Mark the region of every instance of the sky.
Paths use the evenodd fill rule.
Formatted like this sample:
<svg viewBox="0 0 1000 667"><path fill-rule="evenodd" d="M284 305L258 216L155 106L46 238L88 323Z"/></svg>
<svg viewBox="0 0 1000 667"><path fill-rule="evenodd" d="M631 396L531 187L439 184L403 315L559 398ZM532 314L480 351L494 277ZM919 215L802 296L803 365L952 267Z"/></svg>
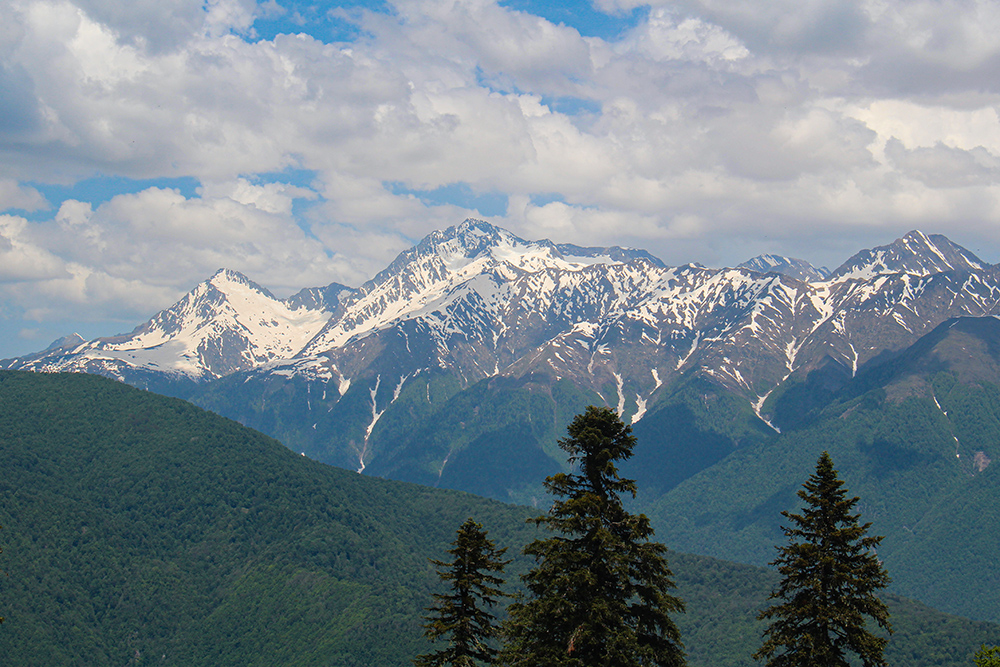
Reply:
<svg viewBox="0 0 1000 667"><path fill-rule="evenodd" d="M338 2L268 0L0 0L0 358L26 354L74 331L88 338L129 331L222 267L238 270L280 296L333 282L358 286L429 232L478 216L526 238L593 246L642 247L672 265L732 266L767 251L834 268L860 249L888 243L912 229L944 234L989 262L1000 262L1000 7L994 0L346 0Z"/></svg>

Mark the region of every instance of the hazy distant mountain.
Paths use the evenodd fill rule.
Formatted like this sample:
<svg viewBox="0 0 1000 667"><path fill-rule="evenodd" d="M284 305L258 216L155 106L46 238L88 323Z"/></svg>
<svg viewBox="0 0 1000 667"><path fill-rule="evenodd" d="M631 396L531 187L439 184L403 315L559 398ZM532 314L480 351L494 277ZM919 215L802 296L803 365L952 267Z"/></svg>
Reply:
<svg viewBox="0 0 1000 667"><path fill-rule="evenodd" d="M769 254L763 254L739 265L739 267L762 273L767 273L771 272L789 276L805 282L817 282L826 279L830 273L826 268L818 268L803 260Z"/></svg>

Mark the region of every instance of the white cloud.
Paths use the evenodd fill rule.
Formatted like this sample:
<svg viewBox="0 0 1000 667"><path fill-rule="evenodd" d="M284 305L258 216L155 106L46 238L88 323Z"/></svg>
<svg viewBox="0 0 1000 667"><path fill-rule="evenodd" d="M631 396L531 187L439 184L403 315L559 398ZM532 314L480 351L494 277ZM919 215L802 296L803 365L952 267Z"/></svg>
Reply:
<svg viewBox="0 0 1000 667"><path fill-rule="evenodd" d="M905 100L889 98L870 102L867 106L847 107L844 112L861 121L878 134L880 145L894 137L908 147L929 147L940 143L967 150L982 146L1000 155L1000 118L994 105L975 108L957 108L940 105L924 104Z"/></svg>
<svg viewBox="0 0 1000 667"><path fill-rule="evenodd" d="M751 54L742 43L719 26L693 17L678 18L673 12L663 8L651 10L647 21L632 32L623 45L658 61L667 60L702 61L713 62L741 60Z"/></svg>
<svg viewBox="0 0 1000 667"><path fill-rule="evenodd" d="M149 188L103 202L56 202L52 220L6 231L12 268L32 255L47 258L33 294L27 269L12 269L21 303L135 304L179 293L221 266L236 268L277 291L336 280L357 285L417 238L474 212L456 205L430 205L385 184L425 191L462 182L475 192L508 194L508 212L495 220L523 234L576 242L641 244L672 262L738 263L751 247L781 252L778 241L817 263L837 264L850 239L883 241L916 225L935 231L959 222L980 239L998 241L996 156L1000 156L1000 44L1000 9L981 0L815 0L654 2L644 21L612 43L487 0L397 0L388 14L353 9L361 34L352 44L329 44L304 34L254 42L253 19L269 9L245 0L173 0L120 3L103 0L1 0L0 49L0 207L40 211L47 202L27 181L70 183L99 174L129 178L192 177L203 185L195 198L167 188ZM289 168L315 172L308 189L260 176ZM602 9L625 12L641 4L632 0L601 0Z"/></svg>
<svg viewBox="0 0 1000 667"><path fill-rule="evenodd" d="M48 202L35 188L21 185L10 179L0 179L0 211L6 211L12 209L18 209L26 211L38 211L48 207Z"/></svg>
<svg viewBox="0 0 1000 667"><path fill-rule="evenodd" d="M44 280L65 275L64 263L44 248L36 244L32 236L29 222L23 218L9 215L0 215L0 283Z"/></svg>

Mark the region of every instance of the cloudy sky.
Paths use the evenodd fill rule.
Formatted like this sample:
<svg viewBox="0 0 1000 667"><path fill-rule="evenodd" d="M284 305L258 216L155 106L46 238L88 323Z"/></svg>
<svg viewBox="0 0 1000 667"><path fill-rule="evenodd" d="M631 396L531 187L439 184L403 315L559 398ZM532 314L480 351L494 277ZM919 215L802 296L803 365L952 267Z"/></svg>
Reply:
<svg viewBox="0 0 1000 667"><path fill-rule="evenodd" d="M887 243L913 228L945 234L990 262L1000 262L1000 4L992 0L508 0L304 0L0 0L0 357L31 352L74 330L89 338L129 330L221 267L236 268L282 297L302 287L339 282L357 286L430 231L480 216L531 240L644 247L671 264L733 265L766 251L834 267L860 248Z"/></svg>

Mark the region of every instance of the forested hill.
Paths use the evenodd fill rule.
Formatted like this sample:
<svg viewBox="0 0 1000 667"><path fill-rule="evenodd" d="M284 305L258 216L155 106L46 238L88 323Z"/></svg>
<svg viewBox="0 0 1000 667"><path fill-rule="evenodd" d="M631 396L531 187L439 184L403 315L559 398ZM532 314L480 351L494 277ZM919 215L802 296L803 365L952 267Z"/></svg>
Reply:
<svg viewBox="0 0 1000 667"><path fill-rule="evenodd" d="M483 524L497 543L518 552L534 532L523 520L537 512L455 492L375 479L313 462L269 438L179 400L165 398L95 376L0 372L0 569L8 574L0 580L0 653L6 664L29 665L403 665L427 647L421 638L419 614L439 585L427 557L442 557L458 525L470 515ZM689 613L679 619L693 666L749 665L761 629L752 618L774 580L766 571L698 557L674 555L672 561ZM897 631L888 654L892 665L966 665L980 643L996 641L1000 627L948 617L906 601L892 601ZM513 564L513 574L524 570L524 561Z"/></svg>

